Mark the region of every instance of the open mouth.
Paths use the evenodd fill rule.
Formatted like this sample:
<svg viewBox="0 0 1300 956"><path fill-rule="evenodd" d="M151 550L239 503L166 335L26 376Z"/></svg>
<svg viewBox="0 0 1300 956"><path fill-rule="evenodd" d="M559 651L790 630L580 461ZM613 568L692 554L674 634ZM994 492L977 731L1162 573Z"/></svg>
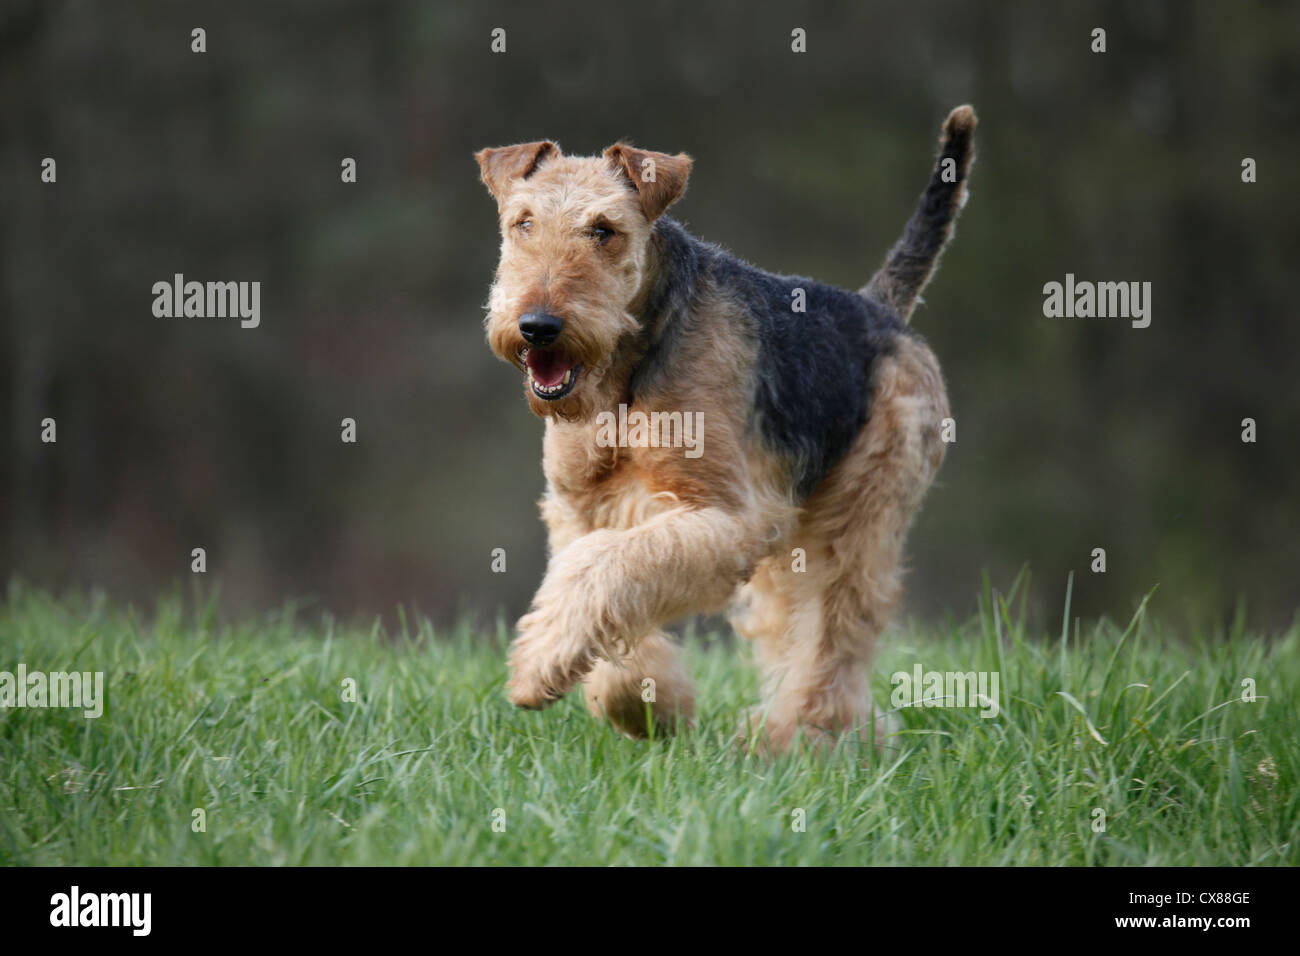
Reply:
<svg viewBox="0 0 1300 956"><path fill-rule="evenodd" d="M534 394L545 401L554 401L567 395L575 386L582 369L558 349L528 348L522 351L521 358L526 367L530 386Z"/></svg>

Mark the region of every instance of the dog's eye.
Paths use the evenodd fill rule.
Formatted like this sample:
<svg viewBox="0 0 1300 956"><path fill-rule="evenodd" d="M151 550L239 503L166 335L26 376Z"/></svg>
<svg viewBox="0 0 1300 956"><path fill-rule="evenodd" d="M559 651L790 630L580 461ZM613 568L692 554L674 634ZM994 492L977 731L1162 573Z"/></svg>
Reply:
<svg viewBox="0 0 1300 956"><path fill-rule="evenodd" d="M600 245L604 245L617 234L614 230L606 226L600 225L595 225L589 231L589 235Z"/></svg>
<svg viewBox="0 0 1300 956"><path fill-rule="evenodd" d="M533 223L531 218L525 217L516 222L515 227L520 233L526 233L531 230Z"/></svg>

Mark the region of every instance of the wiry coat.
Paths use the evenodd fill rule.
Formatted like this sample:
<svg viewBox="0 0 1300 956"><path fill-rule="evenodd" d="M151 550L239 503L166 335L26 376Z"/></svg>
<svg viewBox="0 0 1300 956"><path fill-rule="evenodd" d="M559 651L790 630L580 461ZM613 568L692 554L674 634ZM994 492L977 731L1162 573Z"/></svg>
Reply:
<svg viewBox="0 0 1300 956"><path fill-rule="evenodd" d="M767 679L768 704L753 726L766 746L786 747L800 729L813 736L865 730L872 712L865 676L876 638L898 603L903 540L908 526L944 455L939 428L950 412L937 360L906 322L963 205L972 152L973 111L963 106L948 116L932 180L903 236L871 283L855 294L804 278L769 274L693 237L663 212L684 192L691 160L617 145L598 158L567 158L549 141L480 152L483 179L499 202L503 253L489 302L488 339L496 354L527 372L525 387L531 408L546 419L542 513L550 534L550 564L511 652L510 699L524 707L543 707L583 680L590 708L631 734L646 732L646 710L665 723L691 715L694 691L663 625L685 615L730 606L736 630L755 641ZM612 446L601 438L602 417L623 405L627 413L678 412L703 416L703 455L690 459L677 447Z"/></svg>

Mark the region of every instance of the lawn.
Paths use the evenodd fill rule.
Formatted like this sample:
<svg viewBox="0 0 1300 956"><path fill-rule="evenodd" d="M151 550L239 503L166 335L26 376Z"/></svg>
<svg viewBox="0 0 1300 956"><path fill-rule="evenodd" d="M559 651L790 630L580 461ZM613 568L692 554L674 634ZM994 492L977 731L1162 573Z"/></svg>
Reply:
<svg viewBox="0 0 1300 956"><path fill-rule="evenodd" d="M893 672L997 671L1002 712L990 718L971 708L907 707L897 713L903 728L883 758L856 744L764 761L738 752L730 742L741 709L758 699L748 648L725 635L691 635L687 647L699 688L699 723L681 737L627 741L588 717L577 692L542 714L515 711L504 699L503 629L441 631L408 616L397 628L345 628L320 614L287 608L261 619L225 622L210 603L167 598L145 614L98 598L61 598L13 584L0 607L0 671L103 671L107 690L103 716L87 720L79 709L0 709L0 863L112 865L487 864L749 864L1294 865L1299 862L1300 626L1268 638L1234 632L1194 638L1158 624L1158 595L1121 625L1103 621L1053 633L1028 632L1020 582L1005 599L985 587L977 617L939 629L902 626L887 634L872 678L879 703L889 707ZM1245 679L1254 680L1254 700L1242 700Z"/></svg>

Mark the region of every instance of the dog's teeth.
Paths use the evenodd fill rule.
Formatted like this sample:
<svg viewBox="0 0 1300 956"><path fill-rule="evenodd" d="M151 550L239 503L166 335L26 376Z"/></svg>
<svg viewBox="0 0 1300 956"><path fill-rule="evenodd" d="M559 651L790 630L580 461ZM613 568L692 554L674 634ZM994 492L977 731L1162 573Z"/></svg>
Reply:
<svg viewBox="0 0 1300 956"><path fill-rule="evenodd" d="M566 371L561 384L565 385L569 384L571 379L572 373L572 368L571 370Z"/></svg>

